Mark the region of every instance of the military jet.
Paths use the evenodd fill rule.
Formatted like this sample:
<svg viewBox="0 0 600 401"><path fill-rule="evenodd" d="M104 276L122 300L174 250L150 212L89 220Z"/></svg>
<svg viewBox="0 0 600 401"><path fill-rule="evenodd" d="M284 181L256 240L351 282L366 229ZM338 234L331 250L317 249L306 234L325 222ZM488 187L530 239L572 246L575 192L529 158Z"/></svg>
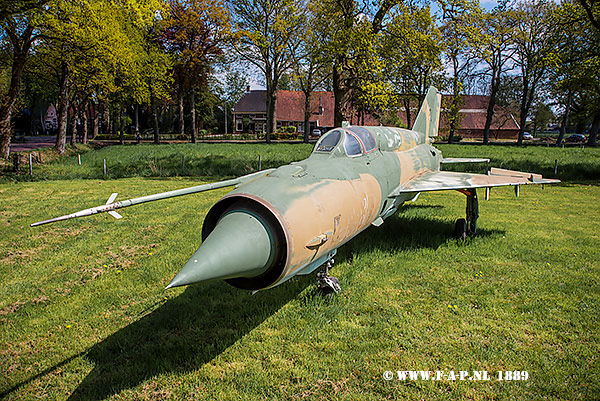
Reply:
<svg viewBox="0 0 600 401"><path fill-rule="evenodd" d="M309 274L318 269L317 284L325 295L340 291L339 280L328 275L337 249L349 241L371 225L379 226L405 202L415 200L420 192L456 190L466 195L466 217L456 221L455 236L464 238L475 233L478 216L477 188L485 188L487 197L491 187L514 186L517 194L520 185L557 183L556 179L544 179L541 175L493 168L485 174L477 174L443 171L440 167L444 163L485 162L489 159L444 159L441 152L431 145L438 132L441 98L436 89L431 86L420 109L412 130L388 127L350 126L332 129L321 137L308 159L234 179L116 202L116 193L112 194L105 205L36 223L32 226L108 211L115 218L122 218L115 210L141 203L232 186L236 187L212 206L204 221L201 236L202 244L166 288L182 286L209 280L221 279L238 288L255 291L271 288L297 275Z"/></svg>

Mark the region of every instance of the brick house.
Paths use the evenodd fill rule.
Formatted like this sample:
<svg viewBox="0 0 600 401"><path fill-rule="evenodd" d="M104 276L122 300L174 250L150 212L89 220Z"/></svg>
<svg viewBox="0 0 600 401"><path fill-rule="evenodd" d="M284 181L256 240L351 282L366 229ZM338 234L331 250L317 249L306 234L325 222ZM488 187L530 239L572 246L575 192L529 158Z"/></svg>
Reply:
<svg viewBox="0 0 600 401"><path fill-rule="evenodd" d="M245 132L253 133L260 132L266 132L266 90L249 90L240 100L233 109L234 133L239 134ZM489 97L480 95L465 95L459 113L461 114L460 127L455 134L467 138L482 138L484 129ZM304 133L304 92L297 91L279 90L277 95L276 110L275 114L277 128L294 125L299 133ZM311 99L311 114L309 120L309 133L317 128L324 132L334 127L334 97L333 92L313 92ZM519 127L514 117L499 105L495 105L490 134L490 139L516 139ZM379 125L378 117L368 114L359 116L353 112L350 120L350 124L373 125ZM440 130L440 135L447 135L447 123L442 110ZM418 107L411 107L412 122L418 111ZM405 111L401 110L398 115L406 123ZM450 102L450 95L444 95L443 105Z"/></svg>
<svg viewBox="0 0 600 401"><path fill-rule="evenodd" d="M234 133L251 132L249 133L266 132L266 90L252 90L247 92L238 102L233 109ZM297 91L279 90L277 94L276 111L276 120L277 128L294 125L299 133L305 133L304 120L304 102L305 98L303 92ZM334 100L332 92L313 92L311 98L311 115L309 119L309 133L317 127L323 132L333 127Z"/></svg>

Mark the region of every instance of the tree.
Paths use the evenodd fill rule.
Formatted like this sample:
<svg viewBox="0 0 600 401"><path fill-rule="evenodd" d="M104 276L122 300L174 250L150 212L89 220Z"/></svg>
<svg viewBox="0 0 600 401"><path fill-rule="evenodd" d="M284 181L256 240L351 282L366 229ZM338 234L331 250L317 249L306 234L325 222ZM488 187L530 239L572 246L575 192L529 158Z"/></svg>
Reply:
<svg viewBox="0 0 600 401"><path fill-rule="evenodd" d="M33 10L38 10L47 3L52 0L0 0L0 21L4 21L10 17L30 12Z"/></svg>
<svg viewBox="0 0 600 401"><path fill-rule="evenodd" d="M324 51L332 65L332 81L334 96L334 126L341 126L342 121L346 119L353 103L359 107L381 106L390 100L391 91L388 83L383 78L383 69L385 62L379 55L382 43L381 39L382 31L388 21L388 13L401 1L395 0L383 0L374 2L346 0L325 0L315 2L314 7L316 18L316 25L324 44ZM367 100L371 105L364 104Z"/></svg>
<svg viewBox="0 0 600 401"><path fill-rule="evenodd" d="M384 75L390 82L393 93L403 95L398 98L405 108L407 125L412 127L411 114L411 104L419 104L424 100L426 92L431 85L440 85L442 77L442 71L441 56L442 46L440 30L436 26L428 8L409 7L404 5L396 8L391 21L385 28L384 49L384 58L386 62L384 69Z"/></svg>
<svg viewBox="0 0 600 401"><path fill-rule="evenodd" d="M267 143L270 143L271 134L275 128L275 112L278 84L283 74L289 70L293 63L293 56L301 41L301 34L305 21L304 2L297 0L237 0L230 3L236 25L233 48L241 60L252 64L260 70L265 79L266 89L266 119L267 123L266 138Z"/></svg>
<svg viewBox="0 0 600 401"><path fill-rule="evenodd" d="M140 33L155 20L157 11L162 9L160 0L110 1L106 0L94 1L57 0L52 2L45 8L42 22L39 27L41 40L38 49L45 49L49 63L59 62L59 91L58 109L59 117L59 128L55 147L60 154L65 151L68 114L70 100L78 98L84 103L92 97L108 100L120 100L114 106L117 116L122 116L123 102L130 98L140 99L147 95L147 91L141 90L143 41L144 37ZM79 93L79 97L69 95L72 90L74 95L76 88ZM77 111L77 104L71 110Z"/></svg>
<svg viewBox="0 0 600 401"><path fill-rule="evenodd" d="M11 120L16 102L21 90L21 84L23 73L28 56L33 43L37 39L37 34L34 26L37 15L34 11L29 13L18 15L8 15L0 20L1 38L3 42L7 42L10 50L10 80L6 93L2 93L0 100L0 155L5 158L9 158L11 136L12 132L11 125Z"/></svg>
<svg viewBox="0 0 600 401"><path fill-rule="evenodd" d="M555 117L551 109L544 103L539 100L534 102L532 106L532 111L533 117L532 121L533 125L531 128L534 136L536 135L539 129L543 129L547 127L549 122Z"/></svg>
<svg viewBox="0 0 600 401"><path fill-rule="evenodd" d="M458 113L463 103L462 96L466 80L473 74L473 70L476 64L476 58L473 52L473 43L470 42L471 32L475 27L468 24L473 22L473 18L465 18L470 15L483 13L478 2L466 0L443 0L439 2L443 12L442 17L444 22L441 27L442 40L445 45L443 52L445 56L447 65L451 66L451 87L452 93L449 101L443 109L448 126L448 142L452 144L456 130L460 127L462 114Z"/></svg>
<svg viewBox="0 0 600 401"><path fill-rule="evenodd" d="M304 131L303 141L308 144L310 132L310 124L312 93L318 88L323 85L330 75L330 70L327 57L323 54L324 51L322 43L322 39L319 35L319 30L315 29L317 21L312 5L309 8L301 43L294 55L291 78L296 87L304 93L304 117L303 121Z"/></svg>
<svg viewBox="0 0 600 401"><path fill-rule="evenodd" d="M230 15L223 0L169 0L170 14L164 23L161 40L167 52L173 55L175 62L174 68L179 116L179 135L185 135L184 120L184 98L189 94L189 101L192 119L191 140L195 144L197 131L196 116L196 104L195 95L199 86L204 93L208 90L208 77L212 70L212 65L222 53L221 47L229 37L231 32Z"/></svg>
<svg viewBox="0 0 600 401"><path fill-rule="evenodd" d="M600 30L596 29L586 9L582 7L579 2L571 1L564 1L552 14L552 21L558 28L554 31L552 51L548 57L550 61L553 84L553 90L564 106L560 133L557 142L558 147L562 144L571 113L576 113L580 120L587 118L591 123L588 144L596 146L598 132L600 128Z"/></svg>
<svg viewBox="0 0 600 401"><path fill-rule="evenodd" d="M501 84L501 77L512 67L510 61L515 51L512 45L512 32L513 28L510 23L509 16L509 11L505 2L501 2L492 11L481 14L471 15L467 18L472 18L472 25L477 28L469 31L470 41L475 44L474 49L478 58L480 58L485 69L485 73L489 80L489 101L487 109L484 131L483 144L489 144L490 128L493 120L496 97Z"/></svg>
<svg viewBox="0 0 600 401"><path fill-rule="evenodd" d="M549 17L554 4L546 0L537 0L533 2L518 2L514 10L509 16L509 20L514 28L513 37L515 48L514 61L521 74L521 97L519 111L519 128L518 144L521 145L523 141L523 134L526 128L526 123L532 103L535 99L537 90L547 74L548 64L547 55L551 50L551 37L554 29Z"/></svg>

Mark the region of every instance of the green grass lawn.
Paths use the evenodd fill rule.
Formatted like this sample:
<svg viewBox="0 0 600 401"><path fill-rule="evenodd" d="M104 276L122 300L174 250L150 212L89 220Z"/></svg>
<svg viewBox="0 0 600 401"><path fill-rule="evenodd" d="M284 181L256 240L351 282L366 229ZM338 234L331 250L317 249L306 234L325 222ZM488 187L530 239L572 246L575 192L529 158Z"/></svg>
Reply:
<svg viewBox="0 0 600 401"><path fill-rule="evenodd" d="M493 189L490 201L480 201L479 234L462 244L451 238L455 218L464 216L464 196L455 192L424 194L413 204L408 204L378 228L372 227L340 249L332 274L339 278L344 292L330 301L320 298L311 275L253 295L217 281L168 291L163 289L198 246L203 218L212 204L228 191L220 190L126 208L121 221L104 214L30 229L32 222L104 203L111 192L120 192L118 200L195 185L205 181L188 176L165 178L149 169L130 171L153 157L147 153L177 155L187 150L191 162L209 153L206 170L198 175L220 178L254 170L260 153L264 168L305 157L311 149L302 145L249 145L199 145L193 148L178 145L152 146L106 148L84 154L84 161L121 157L120 180L101 180L71 158L37 167L36 183L8 177L0 186L0 396L9 400L53 399L90 400L111 399L128 400L203 399L238 400L279 399L285 400L482 399L597 399L600 392L600 272L599 242L600 186L588 180L598 169L599 153L594 149L574 149L565 164L580 162L585 175L557 186L523 187L518 199L510 188ZM460 147L440 146L446 156L489 156L496 159L493 165L514 168L517 160L528 159L534 165L553 164L562 149L524 150L512 147L512 159L505 147ZM491 381L384 381L383 372L399 370L490 371ZM497 371L528 371L528 381L497 381ZM212 170L209 161L222 160L219 170ZM62 173L76 179L60 179Z"/></svg>

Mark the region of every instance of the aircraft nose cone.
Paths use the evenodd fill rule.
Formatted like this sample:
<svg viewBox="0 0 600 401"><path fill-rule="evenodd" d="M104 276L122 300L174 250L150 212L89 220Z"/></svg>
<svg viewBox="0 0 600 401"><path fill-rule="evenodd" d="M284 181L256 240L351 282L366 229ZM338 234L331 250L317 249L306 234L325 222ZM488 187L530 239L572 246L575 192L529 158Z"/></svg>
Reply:
<svg viewBox="0 0 600 401"><path fill-rule="evenodd" d="M166 288L181 286L207 280L236 278L241 277L254 277L264 272L268 267L274 255L274 242L271 233L260 220L248 212L237 210L226 214L220 219L214 229Z"/></svg>

